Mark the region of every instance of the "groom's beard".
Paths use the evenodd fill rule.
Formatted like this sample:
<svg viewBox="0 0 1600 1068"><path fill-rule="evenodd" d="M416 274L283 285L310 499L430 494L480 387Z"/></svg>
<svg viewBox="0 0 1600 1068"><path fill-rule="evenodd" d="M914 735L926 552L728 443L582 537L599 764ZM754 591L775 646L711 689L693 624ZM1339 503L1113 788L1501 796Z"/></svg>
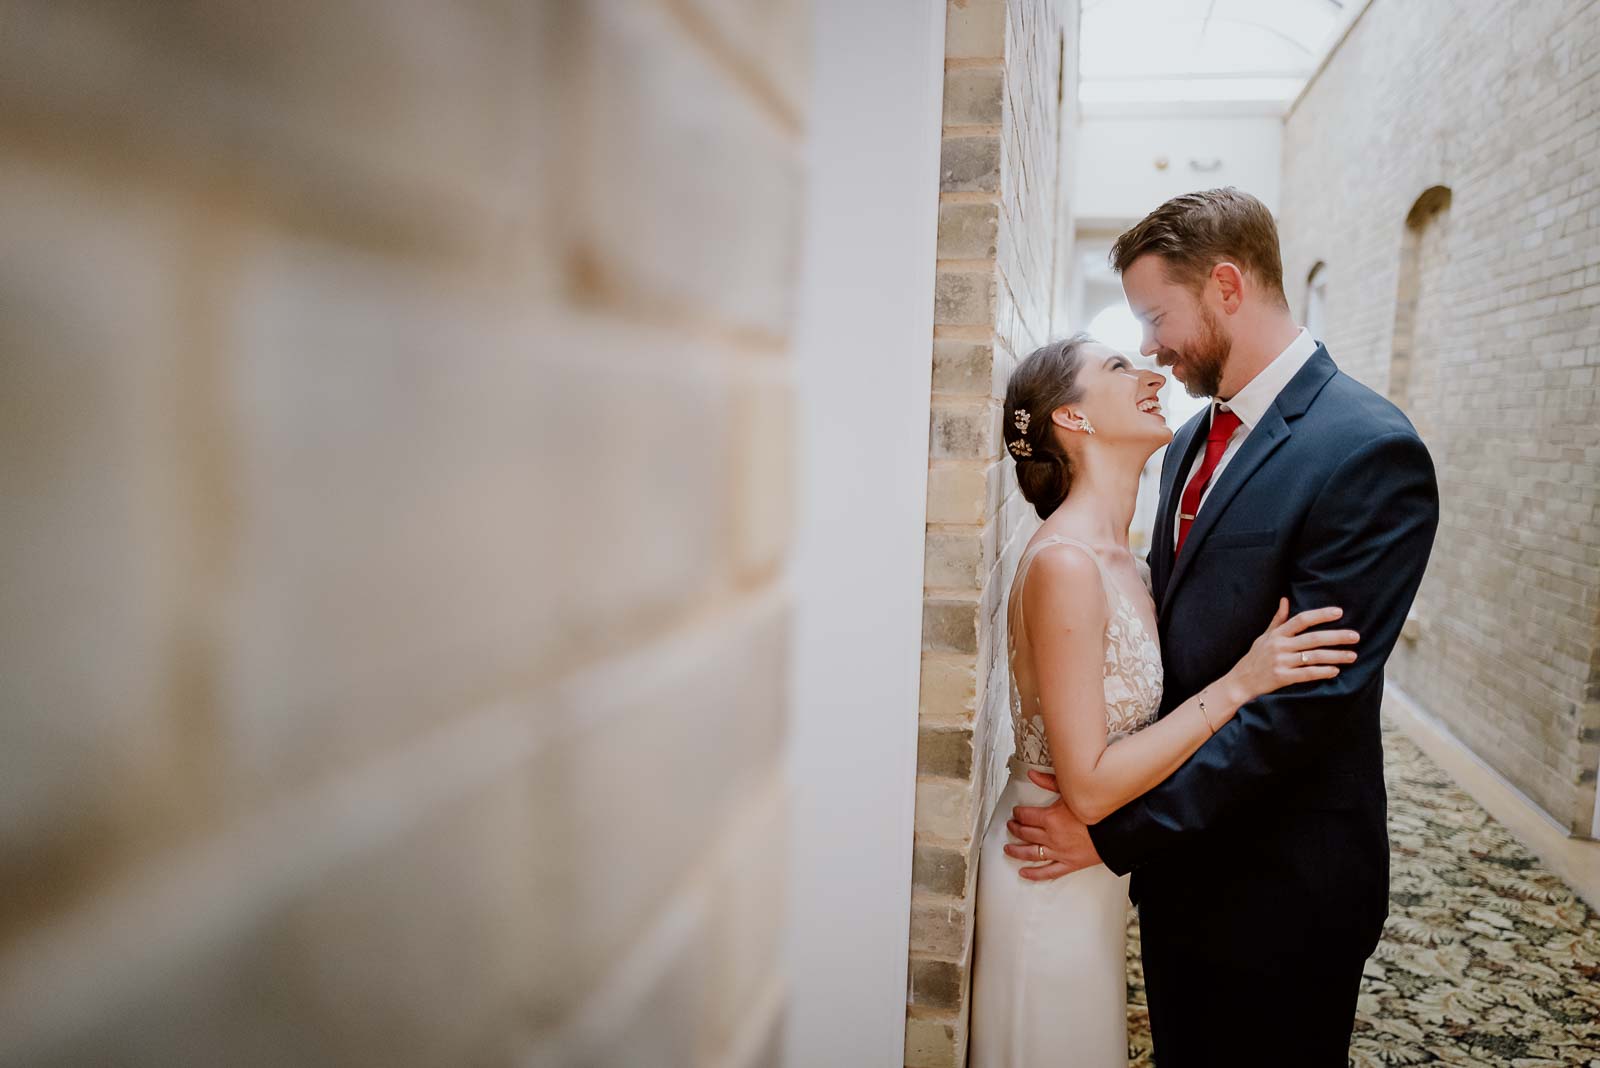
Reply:
<svg viewBox="0 0 1600 1068"><path fill-rule="evenodd" d="M1213 398L1219 391L1227 359L1231 351L1231 341L1207 307L1201 305L1200 310L1202 334L1187 350L1183 358L1184 377L1180 379L1187 393L1194 398Z"/></svg>

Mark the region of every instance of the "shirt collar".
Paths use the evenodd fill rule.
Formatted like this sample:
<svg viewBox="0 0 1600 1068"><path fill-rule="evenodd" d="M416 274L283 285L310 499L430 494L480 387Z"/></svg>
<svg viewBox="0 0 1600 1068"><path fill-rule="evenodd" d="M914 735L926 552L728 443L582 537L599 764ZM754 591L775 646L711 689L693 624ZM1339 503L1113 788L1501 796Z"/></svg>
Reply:
<svg viewBox="0 0 1600 1068"><path fill-rule="evenodd" d="M1301 328L1289 345L1228 401L1213 401L1213 415L1219 404L1223 404L1239 417L1247 432L1258 424L1284 388L1317 351L1317 344L1306 329Z"/></svg>

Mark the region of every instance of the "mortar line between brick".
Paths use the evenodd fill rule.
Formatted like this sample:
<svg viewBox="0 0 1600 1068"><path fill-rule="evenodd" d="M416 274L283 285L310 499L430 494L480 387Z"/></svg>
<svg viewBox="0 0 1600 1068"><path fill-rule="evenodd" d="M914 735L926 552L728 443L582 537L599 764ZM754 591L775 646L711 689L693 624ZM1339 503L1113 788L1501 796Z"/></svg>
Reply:
<svg viewBox="0 0 1600 1068"><path fill-rule="evenodd" d="M949 587L927 587L924 591L924 603L931 600L936 601L970 603L976 606L981 600L981 590Z"/></svg>
<svg viewBox="0 0 1600 1068"><path fill-rule="evenodd" d="M966 392L950 390L940 390L936 389L930 395L930 399L935 402L944 401L958 402L965 401L976 401L986 399L999 403L1002 399L989 392Z"/></svg>
<svg viewBox="0 0 1600 1068"><path fill-rule="evenodd" d="M776 87L763 74L760 67L740 53L718 29L713 22L685 0L656 0L677 21L681 29L718 67L749 91L760 105L790 137L798 139L804 134L804 124L801 116Z"/></svg>
<svg viewBox="0 0 1600 1068"><path fill-rule="evenodd" d="M971 777L955 775L944 775L932 773L919 773L916 779L918 784L943 785L961 787L969 787L973 785ZM966 733L972 733L969 729Z"/></svg>
<svg viewBox="0 0 1600 1068"><path fill-rule="evenodd" d="M661 328L748 352L761 357L783 357L789 351L789 338L756 328L739 326L717 321L621 281L592 250L579 249L566 267L580 292L576 305L580 310L603 309L618 320L646 327Z"/></svg>
<svg viewBox="0 0 1600 1068"><path fill-rule="evenodd" d="M934 339L989 340L995 335L993 324L935 324L933 335Z"/></svg>
<svg viewBox="0 0 1600 1068"><path fill-rule="evenodd" d="M972 844L970 840L966 842L947 838L924 831L915 831L913 836L915 844L955 852L962 852Z"/></svg>
<svg viewBox="0 0 1600 1068"><path fill-rule="evenodd" d="M944 602L959 602L966 603L968 599L967 595L971 594L974 599L973 604L981 603L983 590L978 587L950 587L927 587L924 592L925 600L934 600Z"/></svg>
<svg viewBox="0 0 1600 1068"><path fill-rule="evenodd" d="M940 196L940 204L991 204L998 205L1000 201L1000 194L978 191L941 191Z"/></svg>
<svg viewBox="0 0 1600 1068"><path fill-rule="evenodd" d="M960 731L972 733L976 725L976 718L973 714L953 715L924 711L919 709L919 726L937 730Z"/></svg>
<svg viewBox="0 0 1600 1068"><path fill-rule="evenodd" d="M972 734L973 724L969 722L922 715L919 719L919 727L926 728L935 733L953 733ZM942 778L960 782L969 781L968 777L943 773L921 773L933 778Z"/></svg>
<svg viewBox="0 0 1600 1068"><path fill-rule="evenodd" d="M913 889L913 897L917 904L945 904L959 908L965 902L966 898L918 886Z"/></svg>
<svg viewBox="0 0 1600 1068"><path fill-rule="evenodd" d="M943 650L922 650L922 657L924 661L933 661L953 666L975 666L976 653L956 653Z"/></svg>

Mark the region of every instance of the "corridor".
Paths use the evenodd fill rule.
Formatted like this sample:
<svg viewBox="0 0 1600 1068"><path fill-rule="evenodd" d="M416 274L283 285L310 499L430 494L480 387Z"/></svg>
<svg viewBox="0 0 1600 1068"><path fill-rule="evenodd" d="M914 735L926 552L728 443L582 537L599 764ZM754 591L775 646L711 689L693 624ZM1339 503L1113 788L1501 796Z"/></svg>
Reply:
<svg viewBox="0 0 1600 1068"><path fill-rule="evenodd" d="M1355 1068L1402 1065L1503 1066L1600 1065L1600 917L1538 861L1391 722L1385 725L1392 867L1390 914L1384 938L1366 969L1349 1056ZM1147 1068L1153 1064L1139 963L1137 914L1130 921L1129 957L1130 1067Z"/></svg>

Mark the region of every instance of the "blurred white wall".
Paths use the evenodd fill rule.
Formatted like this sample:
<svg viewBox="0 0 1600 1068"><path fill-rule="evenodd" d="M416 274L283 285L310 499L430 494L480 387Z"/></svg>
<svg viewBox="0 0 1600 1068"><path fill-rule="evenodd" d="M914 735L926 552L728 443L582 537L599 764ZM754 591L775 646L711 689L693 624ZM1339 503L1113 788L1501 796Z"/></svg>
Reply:
<svg viewBox="0 0 1600 1068"><path fill-rule="evenodd" d="M788 957L791 1005L786 1056L790 1066L902 1064L909 931L933 309L945 4L942 0L829 0L817 6L810 127L810 177L797 348L800 403L801 513L792 576L798 602L794 642L790 780L794 785Z"/></svg>

